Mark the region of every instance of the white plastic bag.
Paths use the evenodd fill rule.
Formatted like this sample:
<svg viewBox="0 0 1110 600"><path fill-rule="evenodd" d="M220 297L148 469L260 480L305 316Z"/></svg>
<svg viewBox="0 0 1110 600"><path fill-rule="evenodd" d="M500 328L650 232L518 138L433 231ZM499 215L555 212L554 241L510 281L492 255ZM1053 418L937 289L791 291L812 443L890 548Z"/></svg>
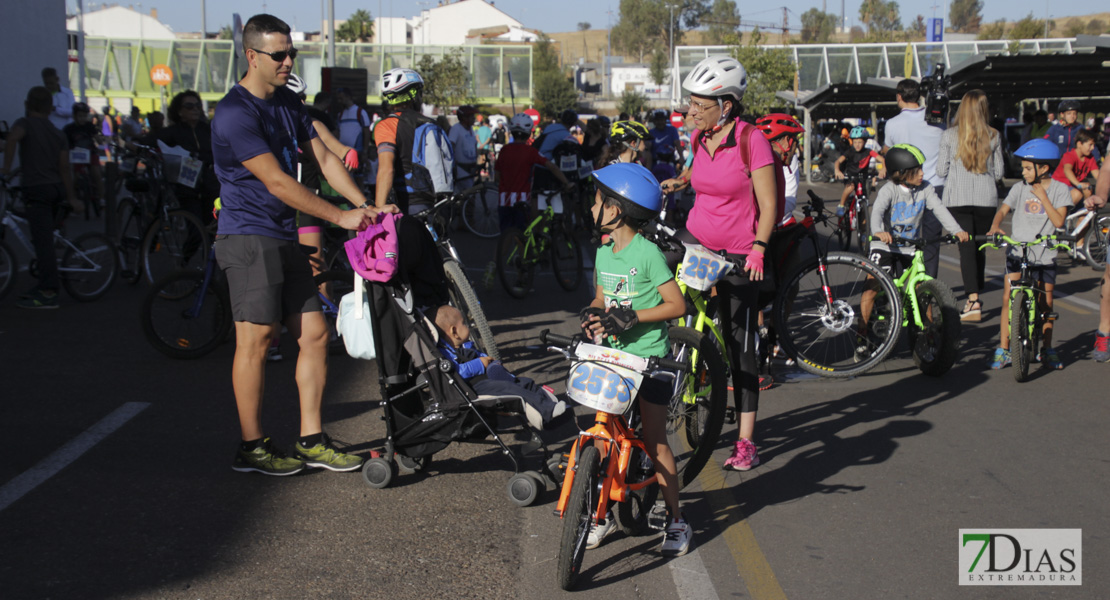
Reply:
<svg viewBox="0 0 1110 600"><path fill-rule="evenodd" d="M368 295L365 288L365 281L359 274L354 273L354 291L343 296L340 301L336 325L339 334L343 339L346 350L351 357L366 360L372 360L376 358L375 342Z"/></svg>

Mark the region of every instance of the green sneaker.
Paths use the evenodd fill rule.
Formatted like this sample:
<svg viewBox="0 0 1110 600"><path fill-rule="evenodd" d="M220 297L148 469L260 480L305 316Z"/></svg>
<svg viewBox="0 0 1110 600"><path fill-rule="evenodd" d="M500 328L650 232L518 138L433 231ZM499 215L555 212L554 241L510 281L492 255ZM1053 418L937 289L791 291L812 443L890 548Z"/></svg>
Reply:
<svg viewBox="0 0 1110 600"><path fill-rule="evenodd" d="M299 459L287 457L281 452L273 448L270 438L265 438L261 446L249 452L238 449L232 466L233 470L241 472L248 472L252 471L274 476L287 476L301 472L305 467L305 463Z"/></svg>
<svg viewBox="0 0 1110 600"><path fill-rule="evenodd" d="M363 458L354 455L342 453L335 449L330 438L325 434L323 442L318 444L311 448L306 448L297 442L294 447L294 456L304 462L307 466L327 469L336 472L346 472L358 470L363 465Z"/></svg>
<svg viewBox="0 0 1110 600"><path fill-rule="evenodd" d="M59 306L59 294L55 291L50 292L37 288L29 292L16 303L16 307L30 309L57 309Z"/></svg>

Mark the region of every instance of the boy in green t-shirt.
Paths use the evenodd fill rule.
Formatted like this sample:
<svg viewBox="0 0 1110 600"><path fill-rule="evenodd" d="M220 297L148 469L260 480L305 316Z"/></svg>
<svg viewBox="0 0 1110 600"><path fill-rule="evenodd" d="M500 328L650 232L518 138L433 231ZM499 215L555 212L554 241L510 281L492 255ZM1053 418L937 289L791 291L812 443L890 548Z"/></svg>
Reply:
<svg viewBox="0 0 1110 600"><path fill-rule="evenodd" d="M666 321L680 317L685 313L685 302L661 251L637 233L640 227L660 212L661 194L658 182L647 168L635 163L620 163L603 168L593 173L598 189L592 209L595 230L609 235L609 242L598 249L594 268L597 275L596 298L582 312L582 326L589 338L641 357L665 357L670 352ZM663 555L680 556L688 552L692 531L680 509L678 497L679 488L675 458L666 440L666 414L671 395L671 383L645 377L638 391L644 443L653 462L670 517L661 550ZM602 525L592 525L586 548L595 548L616 527L611 513Z"/></svg>

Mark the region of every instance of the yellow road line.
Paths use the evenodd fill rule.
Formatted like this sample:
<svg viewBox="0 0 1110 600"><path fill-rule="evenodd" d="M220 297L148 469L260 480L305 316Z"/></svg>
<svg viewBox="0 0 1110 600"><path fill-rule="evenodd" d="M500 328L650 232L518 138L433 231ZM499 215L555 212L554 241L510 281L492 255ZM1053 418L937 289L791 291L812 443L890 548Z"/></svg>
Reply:
<svg viewBox="0 0 1110 600"><path fill-rule="evenodd" d="M786 600L786 596L760 547L750 526L741 511L735 496L734 486L729 485L722 470L711 458L698 477L706 498L714 514L718 515L718 524L737 566L738 573L743 580L751 597L755 600Z"/></svg>

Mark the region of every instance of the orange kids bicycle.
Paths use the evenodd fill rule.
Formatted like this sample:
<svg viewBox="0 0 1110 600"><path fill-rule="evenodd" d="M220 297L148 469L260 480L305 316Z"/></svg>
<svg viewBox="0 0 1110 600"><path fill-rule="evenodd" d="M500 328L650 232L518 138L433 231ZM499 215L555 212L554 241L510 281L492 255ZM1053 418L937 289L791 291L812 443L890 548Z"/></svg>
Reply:
<svg viewBox="0 0 1110 600"><path fill-rule="evenodd" d="M569 453L556 513L564 521L557 561L557 578L561 589L568 590L573 587L580 572L591 526L604 523L611 502L617 503L616 517L619 528L627 535L641 535L648 529L664 529L666 525L666 507L655 508L659 489L654 468L643 442L635 432L637 413L631 410L643 377L676 378L688 367L685 363L661 358L643 358L615 349L581 342L578 337L569 338L541 331L540 341L574 361L567 381L567 395L578 403L597 410L594 426L585 431L580 432Z"/></svg>

